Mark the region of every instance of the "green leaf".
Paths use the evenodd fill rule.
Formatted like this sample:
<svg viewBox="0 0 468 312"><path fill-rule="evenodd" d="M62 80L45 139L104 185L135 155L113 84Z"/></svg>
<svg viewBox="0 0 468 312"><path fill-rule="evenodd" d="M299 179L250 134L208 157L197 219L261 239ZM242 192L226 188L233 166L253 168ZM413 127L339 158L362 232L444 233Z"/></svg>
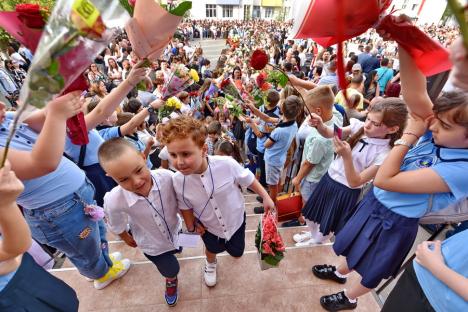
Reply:
<svg viewBox="0 0 468 312"><path fill-rule="evenodd" d="M177 16L183 16L185 13L186 12L192 8L192 2L190 1L185 1L181 3L176 7L168 12L170 13Z"/></svg>
<svg viewBox="0 0 468 312"><path fill-rule="evenodd" d="M51 63L47 69L49 75L54 76L59 73L59 61L56 59L55 59L51 61Z"/></svg>
<svg viewBox="0 0 468 312"><path fill-rule="evenodd" d="M287 76L285 74L281 73L280 73L279 77L278 82L279 85L284 88L287 84L289 80Z"/></svg>
<svg viewBox="0 0 468 312"><path fill-rule="evenodd" d="M128 0L119 0L120 4L130 15L131 16L133 16L134 10L134 9L128 2Z"/></svg>

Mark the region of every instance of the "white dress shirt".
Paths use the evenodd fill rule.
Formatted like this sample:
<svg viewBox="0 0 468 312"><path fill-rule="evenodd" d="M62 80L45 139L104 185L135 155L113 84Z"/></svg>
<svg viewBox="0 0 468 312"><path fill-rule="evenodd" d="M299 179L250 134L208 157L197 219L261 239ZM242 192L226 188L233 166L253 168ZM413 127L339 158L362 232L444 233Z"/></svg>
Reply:
<svg viewBox="0 0 468 312"><path fill-rule="evenodd" d="M383 162L391 149L390 144L389 146L390 139L369 138L364 135L359 142L355 146L352 150L352 156L353 162L356 172L360 173L365 169L373 165L380 166ZM328 173L332 179L350 188L345 173L344 164L341 157L337 157L330 166ZM358 120L358 119L350 118L351 135L355 134L358 131L364 126L364 122ZM357 189L362 187L362 185L355 188Z"/></svg>
<svg viewBox="0 0 468 312"><path fill-rule="evenodd" d="M178 212L176 195L172 185L172 172L164 169L152 170L153 186L147 198L128 191L118 186L104 196L104 207L107 219L107 223L111 232L119 234L127 230L127 225L129 223L132 235L138 246L145 254L155 256L178 248L178 234L181 228L181 219Z"/></svg>
<svg viewBox="0 0 468 312"><path fill-rule="evenodd" d="M244 222L245 205L241 187L246 187L250 185L254 182L255 177L249 170L244 168L231 157L227 156L208 156L208 168L201 174L193 174L185 176L177 171L173 176L173 183L180 210L188 210L193 209L194 216L199 219L209 232L228 241Z"/></svg>

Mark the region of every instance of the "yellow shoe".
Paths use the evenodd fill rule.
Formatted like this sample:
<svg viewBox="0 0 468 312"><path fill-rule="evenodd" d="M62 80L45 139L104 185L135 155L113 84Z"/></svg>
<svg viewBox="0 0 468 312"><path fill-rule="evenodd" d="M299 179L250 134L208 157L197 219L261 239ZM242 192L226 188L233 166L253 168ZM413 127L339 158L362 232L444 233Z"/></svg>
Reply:
<svg viewBox="0 0 468 312"><path fill-rule="evenodd" d="M110 254L109 255L109 256L112 262L114 263L114 262L122 260L122 254L119 252L114 252ZM92 282L95 280L87 277L86 277L85 277L88 282Z"/></svg>
<svg viewBox="0 0 468 312"><path fill-rule="evenodd" d="M122 259L124 260L114 262L113 265L106 274L106 275L101 278L94 281L94 287L97 289L102 289L106 287L111 283L116 280L120 278L127 273L131 265L131 263L129 259Z"/></svg>

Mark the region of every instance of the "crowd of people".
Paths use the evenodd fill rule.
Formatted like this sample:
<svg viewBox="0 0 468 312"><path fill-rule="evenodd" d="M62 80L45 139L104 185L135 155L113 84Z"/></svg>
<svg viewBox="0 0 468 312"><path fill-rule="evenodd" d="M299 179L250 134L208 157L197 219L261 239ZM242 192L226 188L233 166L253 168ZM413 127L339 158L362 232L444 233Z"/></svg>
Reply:
<svg viewBox="0 0 468 312"><path fill-rule="evenodd" d="M429 210L437 211L463 200L468 196L463 172L468 168L468 100L466 90L467 56L456 29L428 26L424 30L452 49L454 68L453 83L463 89L443 94L433 103L427 95L426 79L406 52L384 35L372 30L346 43L347 89L341 90L338 83L336 47L322 48L311 40L287 40L291 23L271 21L185 21L161 56L147 67L135 54L125 33L120 33L86 70L89 90L62 95L27 117L14 136L5 166L0 171L0 310L76 311L79 303L73 289L41 268L40 250L30 251L31 240L63 252L83 276L93 281L95 289L103 289L130 270L131 262L118 252L110 253L105 233L110 230L131 247L140 249L166 279L165 301L173 307L178 301L179 264L175 255L190 244L193 235L200 235L206 252L203 274L206 285L213 288L217 282L217 254L225 251L234 258L242 257L245 247L245 220L244 189L256 194L263 205L255 208L256 213L274 212L278 193L300 190L303 203L302 216L282 226L306 225L305 230L293 236L297 246L322 244L334 236L334 252L341 257L334 264L315 264L311 270L316 277L347 285L346 290L322 297L319 302L327 310L356 309L358 298L376 288L381 281L396 274L415 240L419 221ZM416 261L407 269L383 307L383 311L396 311L404 307L416 311L460 311L467 307L468 287L465 243L468 233L461 228L445 242L425 242L418 246ZM12 44L7 58L0 68L0 88L9 103L0 103L0 143L2 155L17 105L18 95L33 55L26 48ZM73 144L66 134L66 120L83 110L90 143L81 146ZM167 86L171 83L175 69L195 70L198 81L171 95L175 105L168 114ZM227 43L216 64L210 64L196 38L226 39ZM263 48L271 64L262 72L255 71L249 64L252 51ZM278 68L287 75L288 85L264 78ZM355 270L362 279L347 282L347 275ZM238 98L225 88L225 80L233 85ZM33 278L41 284L29 283Z"/></svg>

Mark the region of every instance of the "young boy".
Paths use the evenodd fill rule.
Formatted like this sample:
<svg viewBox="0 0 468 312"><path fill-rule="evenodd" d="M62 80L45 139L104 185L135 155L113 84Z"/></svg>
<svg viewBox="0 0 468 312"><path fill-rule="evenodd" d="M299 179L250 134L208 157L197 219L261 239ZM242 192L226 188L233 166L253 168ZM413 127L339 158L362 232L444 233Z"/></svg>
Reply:
<svg viewBox="0 0 468 312"><path fill-rule="evenodd" d="M163 142L167 147L174 166L178 171L172 177L173 187L176 192L178 203L188 231L200 234L205 245L206 261L204 271L204 279L207 286L211 287L216 285L216 271L217 265L216 254L226 251L233 257L242 257L245 246L245 206L241 187L248 187L262 197L265 210L273 209L274 205L267 193L249 170L244 168L232 158L227 156L207 156L206 129L201 122L190 117L183 116L179 118L170 120L163 129Z"/></svg>
<svg viewBox="0 0 468 312"><path fill-rule="evenodd" d="M304 146L302 161L300 168L296 176L292 181L296 188L299 189L302 196L303 204L305 204L314 190L321 178L327 171L333 159L334 153L333 141L320 135L316 128L312 128L310 133L307 137ZM306 104L310 111L319 115L328 127L333 127L333 124L342 125L333 114L334 100L333 92L329 86L319 86L309 91L308 91L305 97ZM315 228L308 231L304 231L293 236L294 241L296 241L296 246L303 246L315 243L317 242L311 233ZM307 221L308 225L310 221Z"/></svg>
<svg viewBox="0 0 468 312"><path fill-rule="evenodd" d="M176 195L172 186L172 172L164 169L158 169L151 172L147 167L144 155L136 150L133 144L122 138L114 138L103 143L99 149L99 162L108 175L114 179L119 185L105 195L104 200L104 206L110 231L118 235L128 245L132 247L139 247L147 258L154 263L159 271L166 279L166 285L165 300L169 306L174 306L177 302L178 297L177 286L177 275L179 271L179 264L174 254L180 251L178 244L178 233L181 228L181 221L178 215ZM129 223L131 232L126 228Z"/></svg>
<svg viewBox="0 0 468 312"><path fill-rule="evenodd" d="M215 120L213 121L212 121L208 124L207 129L208 137L206 141L208 148L208 155L214 155L215 148L221 136L222 132L222 127L220 122Z"/></svg>
<svg viewBox="0 0 468 312"><path fill-rule="evenodd" d="M284 164L286 160L286 154L297 132L298 127L295 119L300 110L302 103L300 99L296 96L290 96L282 103L282 110L283 114L282 118L275 128L268 137L264 144L265 150L264 161L265 159L266 178L266 182L268 185L270 197L276 202L280 179Z"/></svg>

